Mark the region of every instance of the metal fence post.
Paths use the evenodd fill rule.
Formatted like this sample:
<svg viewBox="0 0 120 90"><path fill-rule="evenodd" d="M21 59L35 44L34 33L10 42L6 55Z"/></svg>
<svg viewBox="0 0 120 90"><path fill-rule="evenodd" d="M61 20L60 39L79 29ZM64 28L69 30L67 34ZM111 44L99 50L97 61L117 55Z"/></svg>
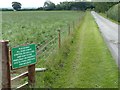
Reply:
<svg viewBox="0 0 120 90"><path fill-rule="evenodd" d="M9 57L9 49L8 45L9 41L7 39L6 41L2 40L0 41L2 52L0 52L1 53L3 54L1 54L2 58L0 58L1 60L0 61L2 61L2 90L7 89L7 90L11 90L11 81L10 70Z"/></svg>
<svg viewBox="0 0 120 90"><path fill-rule="evenodd" d="M61 39L60 28L58 31L58 46L60 49L61 45Z"/></svg>
<svg viewBox="0 0 120 90"><path fill-rule="evenodd" d="M35 86L35 64L28 66L28 84L30 88L34 88Z"/></svg>

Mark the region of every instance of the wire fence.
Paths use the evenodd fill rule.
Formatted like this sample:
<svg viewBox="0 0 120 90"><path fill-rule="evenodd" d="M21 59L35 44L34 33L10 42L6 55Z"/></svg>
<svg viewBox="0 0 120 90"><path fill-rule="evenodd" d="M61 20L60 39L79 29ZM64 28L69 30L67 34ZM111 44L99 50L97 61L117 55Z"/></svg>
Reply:
<svg viewBox="0 0 120 90"><path fill-rule="evenodd" d="M60 29L60 38L59 35L58 34L59 32L56 32L56 36L52 36L52 38L53 39L49 40L49 42L42 44L40 44L42 45L37 47L38 51L38 53L37 51L38 57L39 57L44 60L46 60L47 57L51 55L49 54L52 54L54 49L60 48L59 47L59 42L58 44L59 40L58 42L59 37L61 41L60 40L61 44L67 36L72 32L73 32L74 29L79 25L79 21L76 21L76 24L74 21L70 24L67 24L66 27L58 28Z"/></svg>
<svg viewBox="0 0 120 90"><path fill-rule="evenodd" d="M59 43L60 45L65 39L67 37L73 32L74 32L75 29L79 27L80 21L82 17L83 19L84 14L77 19L78 20L73 21L70 23L65 25L65 27L57 28L56 31L57 32L55 32L51 34L51 33L45 35L43 34L45 33L41 34L44 39L40 42L38 43L36 49L37 47L37 59L38 59L37 63L38 65L41 60L46 60L56 51L60 48L60 47ZM25 67L20 69L15 70L11 70L11 76L14 77L26 71L27 71L27 67L26 69ZM14 88L20 85L17 83L15 84L15 82L13 82L14 84L12 84L12 88ZM21 83L25 81L26 80L22 81L21 82ZM12 48L11 46L10 48ZM61 31L58 31L59 30Z"/></svg>

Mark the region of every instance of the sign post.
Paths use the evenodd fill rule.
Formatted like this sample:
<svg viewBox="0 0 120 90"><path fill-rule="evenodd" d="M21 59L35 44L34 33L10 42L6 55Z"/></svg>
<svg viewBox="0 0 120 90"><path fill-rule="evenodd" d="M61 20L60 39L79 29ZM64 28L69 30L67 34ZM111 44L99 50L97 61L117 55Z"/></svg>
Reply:
<svg viewBox="0 0 120 90"><path fill-rule="evenodd" d="M9 54L8 56L9 52L8 43L10 41L5 41L1 40L0 42L2 51L1 52L2 58L0 58L0 62L2 62L2 71L1 69L2 75L2 89L7 89L11 90L11 82L10 71L9 58Z"/></svg>
<svg viewBox="0 0 120 90"><path fill-rule="evenodd" d="M35 64L28 66L28 84L30 88L34 88L35 84Z"/></svg>
<svg viewBox="0 0 120 90"><path fill-rule="evenodd" d="M31 65L36 63L36 45L34 44L29 44L31 45L16 47L17 48L12 48L12 68L14 69L21 68L22 67Z"/></svg>
<svg viewBox="0 0 120 90"><path fill-rule="evenodd" d="M12 68L15 69L23 67L28 66L28 84L30 88L34 88L35 84L35 70L36 56L36 45L34 44L29 44L31 45L16 47L17 48L12 48Z"/></svg>
<svg viewBox="0 0 120 90"><path fill-rule="evenodd" d="M33 88L35 84L35 71L36 55L36 45L34 44L29 44L31 45L16 47L17 48L12 48L11 54L12 56L12 69L15 69L27 66L28 68L28 82L29 86ZM6 40L6 41L4 40L0 40L0 90L3 89L3 90L5 89L9 90L7 89L11 90L11 82L10 69L9 54L9 48L8 43L10 42Z"/></svg>

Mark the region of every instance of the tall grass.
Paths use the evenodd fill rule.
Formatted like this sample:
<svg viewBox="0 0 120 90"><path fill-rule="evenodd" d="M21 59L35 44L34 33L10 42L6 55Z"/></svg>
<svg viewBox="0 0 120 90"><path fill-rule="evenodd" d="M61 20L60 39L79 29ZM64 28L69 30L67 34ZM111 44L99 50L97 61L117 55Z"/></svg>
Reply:
<svg viewBox="0 0 120 90"><path fill-rule="evenodd" d="M116 5L115 5L108 10L107 15L108 17L116 21L120 22L120 16L119 18L120 12L120 8L119 10L120 5L119 7L120 4L118 4Z"/></svg>

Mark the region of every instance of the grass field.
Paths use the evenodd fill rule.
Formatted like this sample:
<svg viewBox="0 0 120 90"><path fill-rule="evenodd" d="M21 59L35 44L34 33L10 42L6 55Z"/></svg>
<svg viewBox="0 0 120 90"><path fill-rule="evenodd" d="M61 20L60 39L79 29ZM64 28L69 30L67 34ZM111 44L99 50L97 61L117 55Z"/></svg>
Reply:
<svg viewBox="0 0 120 90"><path fill-rule="evenodd" d="M82 17L84 13L83 12L75 11L49 11L51 12L43 11L22 11L16 12L10 11L12 12L2 12L2 35L1 35L4 40L10 40L9 46L11 47L9 48L15 47L21 45L29 44L34 43L37 45L38 49L41 49L48 42L54 38L56 38L54 41L54 42L48 44L45 48L45 51L44 49L40 52L45 52L41 54L41 53L37 55L38 59L37 57L38 65L40 62L40 65L38 66L37 64L37 67L42 67L44 65L41 63L45 61L48 56L52 54L53 53L50 53L55 51L52 49L57 49L58 47L58 29L62 30L61 31L62 42L64 39L64 38L68 36L68 24L72 25L71 26L72 29L73 27L73 21L76 22L76 21L78 22L81 17ZM21 72L25 70L17 70ZM14 76L13 74L12 76Z"/></svg>
<svg viewBox="0 0 120 90"><path fill-rule="evenodd" d="M19 46L17 45L25 44L34 43L38 45L38 46L42 44L44 45L47 39L49 42L52 38L57 36L58 34L57 30L60 28L64 33L62 33L62 37L67 37L62 39L63 40L61 48L57 51L52 54L47 60L42 60L42 58L38 58L38 62L36 66L37 67L44 67L48 70L44 72L40 72L36 73L36 83L35 87L38 88L117 88L118 84L118 72L117 67L104 41L92 16L88 11L85 15L83 12L71 11L58 11L42 12L38 12L34 11L36 12L3 12L3 21L2 25L3 29L3 38L5 39L9 39L10 41L10 47ZM84 15L84 18L81 18L81 22L78 29L77 27L72 34L68 36L68 24L72 24L73 21L79 21L78 19L83 16L81 15ZM52 47L58 47L53 45L52 45Z"/></svg>
<svg viewBox="0 0 120 90"><path fill-rule="evenodd" d="M97 25L94 20L92 16L88 11L84 19L81 23L80 26L72 36L66 39L66 40L58 54L55 54L55 56L45 62L44 63L44 68L45 66L48 70L47 71L42 73L38 73L36 79L37 80L36 87L41 88L39 87L45 88L43 87L50 88L118 88L118 70L114 60L111 55L98 29Z"/></svg>
<svg viewBox="0 0 120 90"><path fill-rule="evenodd" d="M11 47L20 45L21 44L29 43L33 43L33 42L37 44L44 43L44 42L46 39L49 40L53 37L55 37L59 28L63 29L64 27L64 31L66 31L68 27L67 28L67 24L71 24L72 22L77 20L82 14L82 12L66 11L64 12L60 11L56 12L56 11L47 12L41 11L42 12L32 11L34 12L30 11L26 12L25 11L21 11L19 12L2 12L2 24L3 32L2 30L3 35L3 39L9 39Z"/></svg>
<svg viewBox="0 0 120 90"><path fill-rule="evenodd" d="M45 57L48 56L49 53L52 53L49 51L54 51L49 49L53 48L53 50L55 46L55 48L57 47L58 29L61 29L61 35L62 39L66 36L68 35L68 24L72 24L70 25L72 26L73 21L78 21L83 14L83 12L73 11L53 11L49 12L45 11L26 11L28 12L24 11L15 12L11 11L13 12L2 12L2 27L3 39L11 40L10 41L10 46L11 48L14 47L21 45L29 44L34 43L37 45L37 49L39 49L45 45L48 42L54 38L55 38L55 41L45 47L42 51L42 52L46 51L48 54L42 54L41 57Z"/></svg>

